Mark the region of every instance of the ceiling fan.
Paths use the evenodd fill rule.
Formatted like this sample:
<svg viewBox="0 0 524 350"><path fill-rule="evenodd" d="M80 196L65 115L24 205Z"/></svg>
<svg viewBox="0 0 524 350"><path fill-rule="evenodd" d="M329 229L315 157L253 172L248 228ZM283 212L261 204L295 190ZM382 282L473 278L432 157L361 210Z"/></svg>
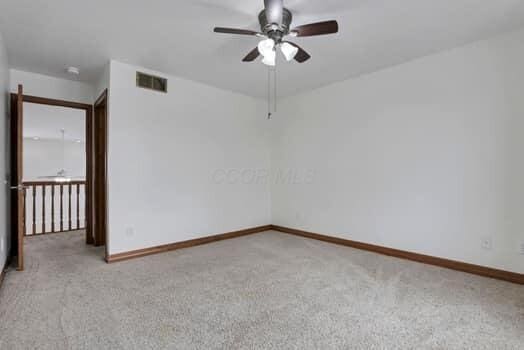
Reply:
<svg viewBox="0 0 524 350"><path fill-rule="evenodd" d="M260 12L258 18L261 28L260 32L242 29L215 27L214 32L218 33L244 35L255 36L263 39L243 60L243 62L252 62L261 55L263 56L262 62L269 66L275 66L276 62L276 51L278 47L287 61L295 60L301 64L312 57L298 45L289 41L284 40L286 36L297 37L307 37L320 35L333 34L338 32L338 22L333 20L303 25L291 29L292 14L288 9L284 7L283 0L264 0L265 9Z"/></svg>

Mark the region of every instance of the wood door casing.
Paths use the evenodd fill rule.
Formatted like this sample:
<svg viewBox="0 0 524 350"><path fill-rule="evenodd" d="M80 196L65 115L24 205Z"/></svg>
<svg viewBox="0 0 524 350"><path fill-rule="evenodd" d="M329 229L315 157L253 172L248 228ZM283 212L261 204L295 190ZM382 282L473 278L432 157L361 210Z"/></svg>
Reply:
<svg viewBox="0 0 524 350"><path fill-rule="evenodd" d="M86 187L85 204L86 226L86 244L95 244L94 235L94 225L93 202L93 178L94 174L93 163L93 118L93 108L86 109L86 129L85 127L86 135Z"/></svg>
<svg viewBox="0 0 524 350"><path fill-rule="evenodd" d="M11 94L11 115L10 126L11 148L10 152L11 174L10 178L11 194L11 256L17 256L17 270L22 271L24 270L24 204L24 191L22 187L23 169L22 149L23 145L23 86L18 84L18 90L16 94Z"/></svg>
<svg viewBox="0 0 524 350"><path fill-rule="evenodd" d="M94 214L94 242L95 246L101 246L106 245L107 229L107 90L95 101L93 124L94 137L93 141L94 145L94 157L93 161L94 165L93 204Z"/></svg>
<svg viewBox="0 0 524 350"><path fill-rule="evenodd" d="M11 119L10 117L10 169L9 186L12 188L17 186L17 151L18 147L17 138L18 133L17 130L17 94L12 93L10 96ZM10 216L11 242L11 246L10 257L16 257L18 253L18 225L16 224L18 219L18 205L17 192L11 188L10 192Z"/></svg>

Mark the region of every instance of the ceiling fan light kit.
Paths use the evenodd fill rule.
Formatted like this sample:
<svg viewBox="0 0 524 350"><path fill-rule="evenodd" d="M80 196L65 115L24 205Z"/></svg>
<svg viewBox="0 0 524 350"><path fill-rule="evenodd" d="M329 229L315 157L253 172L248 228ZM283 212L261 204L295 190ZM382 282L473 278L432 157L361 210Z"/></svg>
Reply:
<svg viewBox="0 0 524 350"><path fill-rule="evenodd" d="M293 18L291 11L284 7L283 0L264 0L264 9L259 13L258 18L260 25L260 32L251 30L219 27L214 27L214 32L219 33L254 36L262 39L255 48L251 51L243 58L242 62L252 62L262 55L262 63L274 69L268 71L268 119L270 119L272 114L276 111L276 59L277 51L280 51L288 62L294 60L300 63L307 61L312 57L298 45L292 42L284 40L286 36L297 37L307 37L338 33L338 23L334 20L302 25L291 29L291 25ZM274 100L273 109L271 109L271 71L273 72L274 96Z"/></svg>
<svg viewBox="0 0 524 350"><path fill-rule="evenodd" d="M272 51L262 58L262 63L268 66L272 67L276 66L276 52L274 51Z"/></svg>
<svg viewBox="0 0 524 350"><path fill-rule="evenodd" d="M258 51L263 57L263 58L262 62L267 65L270 66L275 66L276 62L276 60L275 41L273 39L269 38L270 39L265 39L259 42L258 46L257 47Z"/></svg>
<svg viewBox="0 0 524 350"><path fill-rule="evenodd" d="M296 44L284 40L286 36L297 37L308 37L322 35L333 34L338 32L338 23L334 20L302 25L295 28L291 29L291 25L293 18L291 11L284 7L283 0L264 0L264 9L259 13L258 18L260 25L260 32L250 30L219 27L214 27L214 32L218 33L255 36L262 39L258 46L243 59L243 62L252 62L261 55L263 56L263 63L270 66L275 66L277 47L281 51L287 61L295 60L300 63L304 63L312 57L309 54Z"/></svg>
<svg viewBox="0 0 524 350"><path fill-rule="evenodd" d="M288 62L292 61L296 56L298 52L298 48L286 42L284 42L280 45L280 49L285 58Z"/></svg>

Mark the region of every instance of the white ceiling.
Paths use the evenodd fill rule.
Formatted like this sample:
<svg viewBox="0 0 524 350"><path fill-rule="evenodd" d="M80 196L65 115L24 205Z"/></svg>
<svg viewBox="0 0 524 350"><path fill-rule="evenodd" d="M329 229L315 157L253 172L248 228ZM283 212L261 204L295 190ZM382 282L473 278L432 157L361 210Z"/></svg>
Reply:
<svg viewBox="0 0 524 350"><path fill-rule="evenodd" d="M257 40L253 37L220 35L212 32L213 26L224 26L257 29L257 13L263 6L263 0L98 0L82 1L60 0L37 1L32 0L2 1L0 13L0 32L5 36L11 67L66 78L65 67L72 65L81 68L80 81L94 82L110 58L138 65L253 96L265 96L267 71L261 63L241 63L241 59L256 46ZM340 33L333 36L293 39L312 55L312 60L303 64L282 62L279 66L279 95L286 95L324 85L400 63L422 56L524 26L524 0L284 0L285 5L295 14L294 25L332 19L339 20Z"/></svg>
<svg viewBox="0 0 524 350"><path fill-rule="evenodd" d="M52 139L61 140L61 129L65 129L65 139L69 141L75 141L79 140L84 142L85 138L85 111L77 109L62 107L30 103L24 103L23 108L24 113L23 128L23 138L29 138L38 137L39 139L46 140Z"/></svg>

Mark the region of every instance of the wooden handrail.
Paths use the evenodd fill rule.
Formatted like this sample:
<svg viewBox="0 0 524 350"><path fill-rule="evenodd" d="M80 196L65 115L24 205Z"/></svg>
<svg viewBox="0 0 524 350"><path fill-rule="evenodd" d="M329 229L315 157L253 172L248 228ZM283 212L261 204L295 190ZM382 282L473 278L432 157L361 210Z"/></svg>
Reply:
<svg viewBox="0 0 524 350"><path fill-rule="evenodd" d="M76 180L67 182L45 181L26 181L22 182L24 189L24 219L24 235L37 235L49 233L62 232L77 230L85 228L85 215L84 220L80 220L81 204L85 203L86 180ZM37 202L41 207L41 221L37 222L37 212L36 208ZM59 212L55 212L55 201L59 200ZM55 214L59 214L59 222L55 224ZM73 210L72 203L76 203L76 210ZM45 204L49 202L48 196L50 192L50 205ZM32 218L28 221L28 214L31 214ZM64 224L64 216L67 215L67 220ZM64 203L64 194L66 198L67 203ZM82 201L79 199L83 195L84 197ZM31 192L27 198L29 190ZM50 207L50 217L48 212ZM58 190L54 189L58 186ZM57 193L59 198L56 198Z"/></svg>
<svg viewBox="0 0 524 350"><path fill-rule="evenodd" d="M83 180L73 180L71 181L66 182L46 181L24 181L23 180L22 185L27 186L29 187L34 185L37 186L42 186L61 185L59 184L67 185L71 184L72 185L77 185L77 184L81 185L85 185L87 181Z"/></svg>

